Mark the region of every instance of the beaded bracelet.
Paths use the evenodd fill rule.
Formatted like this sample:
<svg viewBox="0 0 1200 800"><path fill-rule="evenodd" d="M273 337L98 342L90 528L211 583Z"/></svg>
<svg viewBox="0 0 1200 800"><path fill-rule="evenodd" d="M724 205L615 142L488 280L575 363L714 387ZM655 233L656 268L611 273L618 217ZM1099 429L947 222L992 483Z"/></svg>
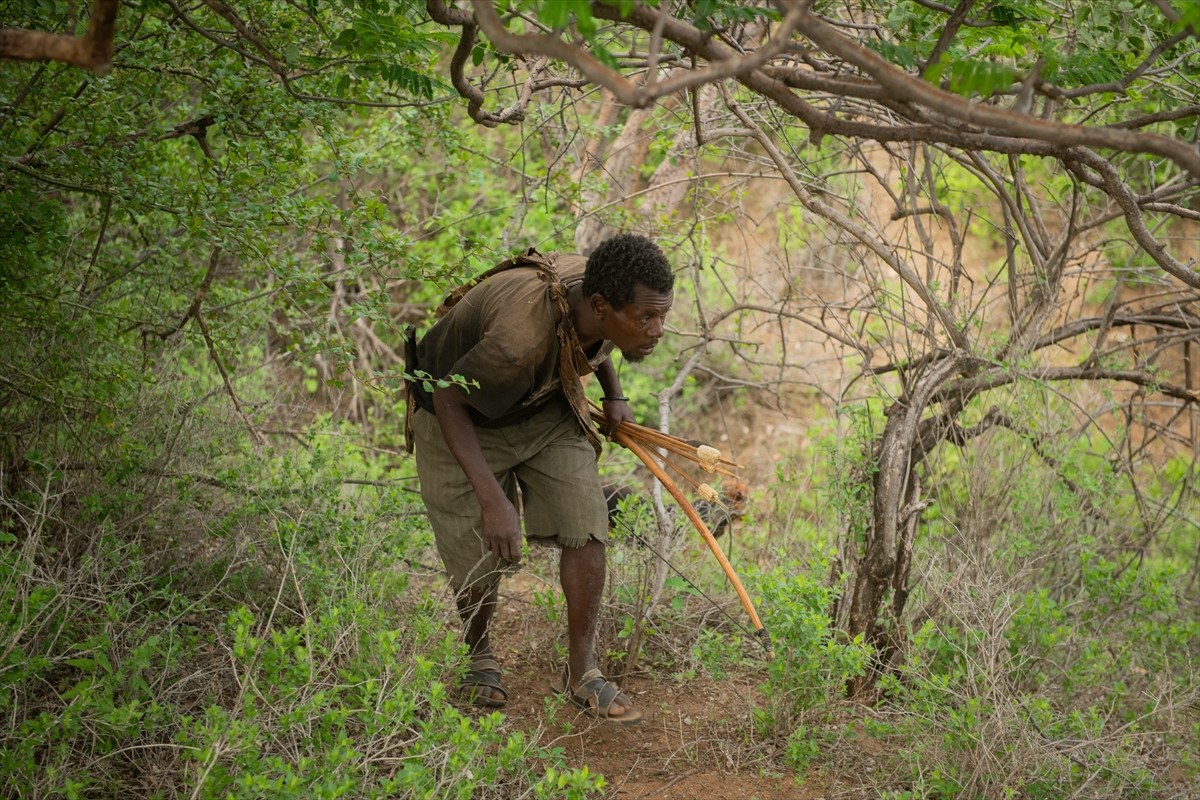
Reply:
<svg viewBox="0 0 1200 800"><path fill-rule="evenodd" d="M624 396L610 397L604 396L606 397L602 397L602 401L604 402L623 401L627 402L629 398Z"/></svg>

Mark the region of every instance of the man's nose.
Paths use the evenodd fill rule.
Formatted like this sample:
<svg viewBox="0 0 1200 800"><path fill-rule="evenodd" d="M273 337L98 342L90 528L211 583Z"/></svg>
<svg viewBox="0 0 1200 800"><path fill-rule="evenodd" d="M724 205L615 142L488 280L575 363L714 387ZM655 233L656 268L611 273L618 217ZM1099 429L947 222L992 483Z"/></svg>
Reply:
<svg viewBox="0 0 1200 800"><path fill-rule="evenodd" d="M649 335L656 341L663 336L665 327L665 319L658 317L652 320L648 331Z"/></svg>

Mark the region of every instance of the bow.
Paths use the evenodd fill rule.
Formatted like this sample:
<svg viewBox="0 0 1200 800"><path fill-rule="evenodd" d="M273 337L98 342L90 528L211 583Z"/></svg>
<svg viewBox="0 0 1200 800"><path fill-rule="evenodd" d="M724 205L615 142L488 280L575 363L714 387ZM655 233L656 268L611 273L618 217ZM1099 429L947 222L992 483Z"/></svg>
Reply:
<svg viewBox="0 0 1200 800"><path fill-rule="evenodd" d="M628 422L622 422L614 434L615 440L635 454L647 467L677 502L716 558L726 576L734 588L769 659L774 658L774 650L769 633L761 621L745 588L708 527L682 491L667 473L654 459L650 452L634 439ZM602 413L593 412L593 417L603 417ZM666 436L660 432L654 431L659 436Z"/></svg>

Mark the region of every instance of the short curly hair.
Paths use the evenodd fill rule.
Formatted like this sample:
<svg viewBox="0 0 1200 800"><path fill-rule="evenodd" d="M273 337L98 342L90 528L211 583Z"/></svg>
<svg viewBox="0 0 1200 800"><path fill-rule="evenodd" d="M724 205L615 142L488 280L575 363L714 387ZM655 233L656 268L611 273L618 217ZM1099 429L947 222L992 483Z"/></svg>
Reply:
<svg viewBox="0 0 1200 800"><path fill-rule="evenodd" d="M602 242L588 258L582 285L584 295L600 294L618 311L633 300L635 284L642 284L652 291L665 294L673 290L674 277L670 264L660 247L650 239L642 235L625 233L614 236Z"/></svg>

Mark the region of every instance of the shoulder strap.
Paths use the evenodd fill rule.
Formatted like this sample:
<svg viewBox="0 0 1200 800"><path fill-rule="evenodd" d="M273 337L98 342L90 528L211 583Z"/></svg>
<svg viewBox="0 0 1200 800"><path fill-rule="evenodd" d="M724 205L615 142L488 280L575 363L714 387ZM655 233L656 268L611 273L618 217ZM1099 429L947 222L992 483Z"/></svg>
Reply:
<svg viewBox="0 0 1200 800"><path fill-rule="evenodd" d="M450 311L470 290L485 280L495 275L517 267L532 267L538 269L547 280L553 283L558 283L558 275L553 259L542 254L531 246L525 253L509 258L492 268L482 273L469 282L456 288L449 293L435 311L436 316L440 318Z"/></svg>

